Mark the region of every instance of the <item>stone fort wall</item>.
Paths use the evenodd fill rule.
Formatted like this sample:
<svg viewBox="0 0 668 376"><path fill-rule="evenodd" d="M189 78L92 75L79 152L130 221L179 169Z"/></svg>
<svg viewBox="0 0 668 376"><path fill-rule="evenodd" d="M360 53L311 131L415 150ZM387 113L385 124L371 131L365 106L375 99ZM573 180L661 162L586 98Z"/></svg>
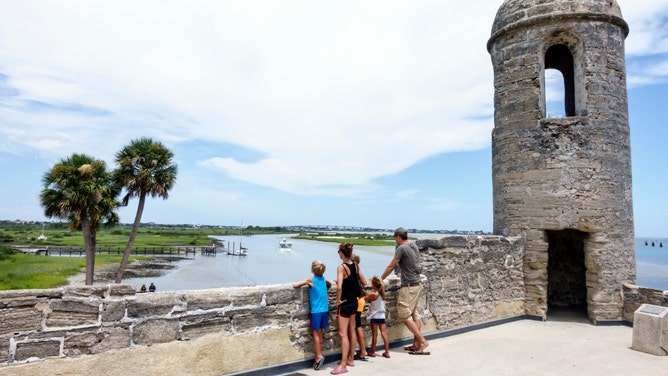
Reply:
<svg viewBox="0 0 668 376"><path fill-rule="evenodd" d="M21 375L47 374L110 375L216 375L248 371L299 361L310 362L313 356L313 345L309 325L308 288L293 289L290 283L261 286L150 293L138 294L131 285L99 285L37 290L0 291L0 374ZM522 237L481 236L448 236L421 239L416 242L421 249L424 292L421 307L425 334L525 316L525 304L528 299L524 282L523 262L525 241ZM633 322L633 312L643 303L668 306L668 293L624 284L624 321ZM396 300L400 280L392 277L386 280L388 331L390 342L410 338L410 334L396 318ZM329 327L325 334L324 355L340 352L334 307L335 287L329 290L330 304ZM364 317L367 345L370 340L369 324Z"/></svg>
<svg viewBox="0 0 668 376"><path fill-rule="evenodd" d="M9 371L16 375L59 370L63 373L109 375L127 372L137 375L225 374L303 360L313 357L313 345L309 325L308 288L294 289L288 284L262 286L150 293L138 294L131 285L100 285L37 290L0 291L0 374ZM421 304L423 315L423 332L430 333L524 314L523 255L523 239L494 236L449 236L440 238L419 240L425 290ZM391 341L411 337L403 324L396 320L396 299L399 287L398 278L387 278L388 335ZM340 351L334 309L335 287L330 293L330 326L325 335L324 352L329 355ZM371 335L365 319L367 342Z"/></svg>

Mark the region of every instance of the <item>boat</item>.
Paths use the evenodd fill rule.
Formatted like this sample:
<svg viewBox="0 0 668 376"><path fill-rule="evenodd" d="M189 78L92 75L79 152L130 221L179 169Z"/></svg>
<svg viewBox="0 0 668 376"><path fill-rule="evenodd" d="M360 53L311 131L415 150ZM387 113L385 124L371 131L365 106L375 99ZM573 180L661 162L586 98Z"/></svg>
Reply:
<svg viewBox="0 0 668 376"><path fill-rule="evenodd" d="M44 233L44 223L42 227L42 231L41 233L37 238L38 242L39 241L47 240L48 239L46 235Z"/></svg>
<svg viewBox="0 0 668 376"><path fill-rule="evenodd" d="M281 239L279 243L279 251L284 252L291 252L292 250L292 243L285 237Z"/></svg>

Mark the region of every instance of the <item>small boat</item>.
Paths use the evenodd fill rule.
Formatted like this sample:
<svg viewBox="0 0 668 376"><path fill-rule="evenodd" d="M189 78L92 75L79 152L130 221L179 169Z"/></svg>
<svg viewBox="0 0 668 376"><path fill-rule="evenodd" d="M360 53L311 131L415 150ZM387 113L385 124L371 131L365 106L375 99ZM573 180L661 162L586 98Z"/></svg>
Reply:
<svg viewBox="0 0 668 376"><path fill-rule="evenodd" d="M38 242L39 241L47 240L48 239L46 235L44 233L44 223L42 227L42 231L41 233L37 238Z"/></svg>
<svg viewBox="0 0 668 376"><path fill-rule="evenodd" d="M279 251L283 252L287 252L292 251L292 243L285 237L281 239L281 240L279 243Z"/></svg>

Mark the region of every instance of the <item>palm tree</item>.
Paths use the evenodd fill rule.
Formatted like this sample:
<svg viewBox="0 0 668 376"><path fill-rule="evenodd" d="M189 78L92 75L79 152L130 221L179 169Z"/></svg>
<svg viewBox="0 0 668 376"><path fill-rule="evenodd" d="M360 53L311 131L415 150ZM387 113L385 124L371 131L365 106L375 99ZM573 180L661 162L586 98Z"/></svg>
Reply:
<svg viewBox="0 0 668 376"><path fill-rule="evenodd" d="M83 154L74 154L70 157L62 159L43 175L44 188L40 195L40 201L45 210L45 215L50 218L55 217L69 219L71 231L82 231L85 245L86 263L86 285L93 285L96 242L96 235L102 222L107 226L112 226L118 223L118 216L115 211L119 204L116 199L121 190L112 183L111 176L107 171L105 162Z"/></svg>
<svg viewBox="0 0 668 376"><path fill-rule="evenodd" d="M114 180L119 187L123 187L127 192L122 201L123 205L127 206L130 198L138 197L139 201L135 218L131 232L121 263L115 282L120 283L139 227L147 195L167 199L169 191L175 184L177 173L177 167L173 162L173 153L161 143L148 138L142 138L133 141L116 154L116 162L118 166L114 173Z"/></svg>

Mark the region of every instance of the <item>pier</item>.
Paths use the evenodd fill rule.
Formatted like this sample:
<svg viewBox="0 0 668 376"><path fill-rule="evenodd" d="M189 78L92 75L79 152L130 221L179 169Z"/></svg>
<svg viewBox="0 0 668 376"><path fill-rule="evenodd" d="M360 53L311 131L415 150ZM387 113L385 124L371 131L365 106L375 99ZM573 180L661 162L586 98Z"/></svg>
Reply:
<svg viewBox="0 0 668 376"><path fill-rule="evenodd" d="M177 256L194 257L198 252L202 255L216 255L216 247L212 246L179 246L169 247L161 246L159 247L136 247L131 250L131 255L171 256L175 255ZM85 247L61 246L50 246L38 249L34 253L39 255L81 257L85 256ZM125 252L125 247L96 247L96 254L114 254L121 255Z"/></svg>

